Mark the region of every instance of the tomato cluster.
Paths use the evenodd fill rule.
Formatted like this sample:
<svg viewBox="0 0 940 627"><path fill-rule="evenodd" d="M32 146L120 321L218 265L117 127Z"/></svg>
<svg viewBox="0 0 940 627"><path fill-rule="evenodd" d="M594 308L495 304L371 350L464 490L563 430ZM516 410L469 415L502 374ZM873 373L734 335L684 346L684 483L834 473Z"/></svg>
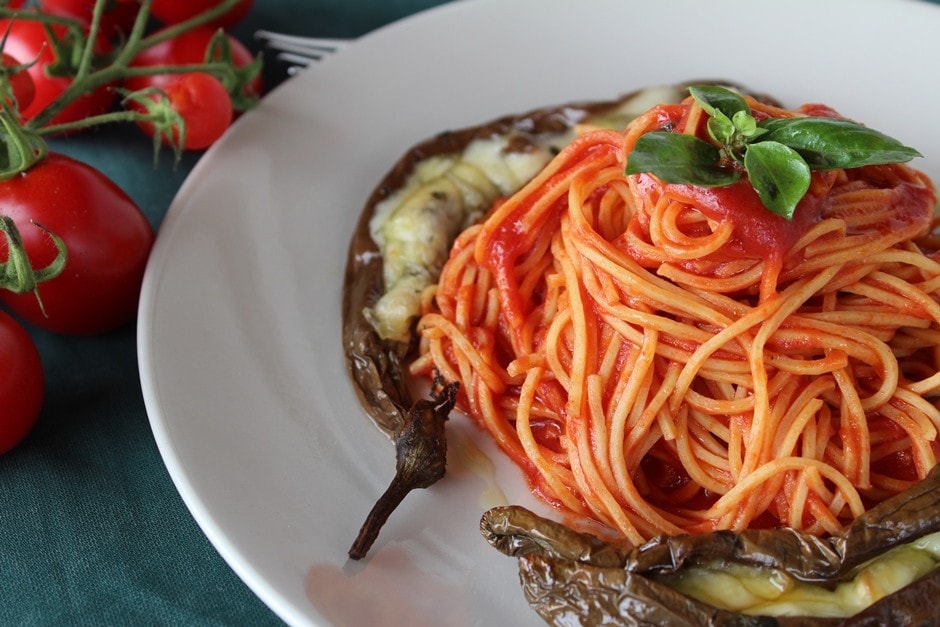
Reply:
<svg viewBox="0 0 940 627"><path fill-rule="evenodd" d="M0 324L0 455L14 447L28 434L40 414L45 383L38 351L22 322L55 333L90 335L111 332L135 316L143 272L155 238L154 229L132 199L102 173L83 162L46 150L41 135L74 132L100 121L131 120L153 139L180 149L202 149L214 143L227 129L235 115L261 94L260 64L241 42L223 30L243 18L253 0L238 0L223 14L220 0L154 0L149 16L139 16L140 0L104 0L93 51L105 66L115 58L135 25L159 23L125 64L85 89L78 66L91 29L95 0L39 0L36 7L0 19L0 32L5 33L0 59L1 150L8 146L5 162L25 161L16 169L0 173L0 216L4 231L0 240ZM185 22L209 10L219 14L202 24L189 26ZM193 71L175 70L179 66L194 66ZM7 2L7 10L23 3Z"/></svg>

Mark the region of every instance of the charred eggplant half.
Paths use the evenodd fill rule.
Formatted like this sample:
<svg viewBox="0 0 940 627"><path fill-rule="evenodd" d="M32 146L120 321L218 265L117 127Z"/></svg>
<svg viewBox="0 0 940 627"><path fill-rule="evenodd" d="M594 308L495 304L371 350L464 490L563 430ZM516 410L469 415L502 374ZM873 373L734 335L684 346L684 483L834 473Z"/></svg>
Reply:
<svg viewBox="0 0 940 627"><path fill-rule="evenodd" d="M573 530L514 505L487 510L481 521L481 533L492 546L518 560L521 585L528 603L550 625L647 625L766 626L831 625L854 626L938 624L940 615L935 599L940 592L940 468L936 466L928 477L909 490L874 507L833 536L820 538L787 528L658 537L638 547L622 547Z"/></svg>

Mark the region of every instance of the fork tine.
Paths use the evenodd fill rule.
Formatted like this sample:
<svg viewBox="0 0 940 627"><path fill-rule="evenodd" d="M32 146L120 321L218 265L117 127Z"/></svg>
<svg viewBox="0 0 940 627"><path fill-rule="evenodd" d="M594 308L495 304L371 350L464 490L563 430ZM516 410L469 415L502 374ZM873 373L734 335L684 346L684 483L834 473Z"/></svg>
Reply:
<svg viewBox="0 0 940 627"><path fill-rule="evenodd" d="M318 38L294 35L263 30L259 30L254 33L255 38L262 40L272 49L298 55L302 55L315 58L321 58L326 53L338 51L350 43L348 39L328 38Z"/></svg>

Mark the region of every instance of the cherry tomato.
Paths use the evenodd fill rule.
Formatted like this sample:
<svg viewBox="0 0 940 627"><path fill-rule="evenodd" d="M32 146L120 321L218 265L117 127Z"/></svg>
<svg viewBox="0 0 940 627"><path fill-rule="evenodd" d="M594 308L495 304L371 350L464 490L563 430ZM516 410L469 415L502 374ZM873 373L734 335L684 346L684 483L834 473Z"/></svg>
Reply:
<svg viewBox="0 0 940 627"><path fill-rule="evenodd" d="M183 148L190 150L207 148L222 136L232 122L233 112L231 100L226 90L220 81L210 74L199 72L183 75L164 89L169 99L169 106L183 118L185 129ZM152 123L140 123L141 127L147 135L152 137L156 131ZM173 144L179 142L179 128L174 126L172 133ZM165 144L170 144L170 138L163 132L162 139Z"/></svg>
<svg viewBox="0 0 940 627"><path fill-rule="evenodd" d="M0 209L16 223L32 266L37 269L47 266L56 257L56 249L46 232L30 222L37 222L63 239L68 251L67 263L61 274L39 285L38 289L45 316L34 294L0 293L0 298L13 312L36 326L57 332L84 335L107 332L132 319L135 315L144 268L154 240L154 230L132 199L108 178L93 167L59 153L50 153L45 159L24 173L0 183ZM6 259L7 243L0 241L0 259Z"/></svg>
<svg viewBox="0 0 940 627"><path fill-rule="evenodd" d="M43 24L24 18L0 19L0 33L9 31L4 46L4 52L25 63L37 60L27 71L32 78L35 86L35 95L29 107L21 107L20 113L26 121L32 118L69 87L72 81L70 76L51 76L45 71L46 66L55 61L55 54L47 38ZM83 95L67 106L51 120L50 124L66 123L105 112L111 107L117 93L106 85L96 90ZM100 52L106 52L111 48L104 37L97 39L96 50ZM67 29L57 25L52 28L59 36L63 36Z"/></svg>
<svg viewBox="0 0 940 627"><path fill-rule="evenodd" d="M31 75L25 70L6 75L9 83L10 91L17 104L21 109L29 106L33 100L35 95L35 85ZM2 65L8 67L22 64L11 55L4 52L0 61Z"/></svg>
<svg viewBox="0 0 940 627"><path fill-rule="evenodd" d="M131 64L132 67L142 67L197 64L205 61L211 42L218 29L210 27L197 27L143 51L135 57ZM130 92L153 86L165 88L182 74L157 74L159 75L130 77L125 80L125 86ZM227 35L233 64L237 67L243 67L253 62L254 57L244 44L231 35ZM262 89L261 77L257 76L247 87L256 94L260 94Z"/></svg>
<svg viewBox="0 0 940 627"><path fill-rule="evenodd" d="M140 0L107 0L100 26L101 30L109 35L116 35L122 33L129 33L140 7ZM47 14L76 19L87 27L91 24L95 0L39 0L39 7L42 12Z"/></svg>
<svg viewBox="0 0 940 627"><path fill-rule="evenodd" d="M151 15L159 21L166 25L176 24L196 16L220 4L222 0L154 0L151 9ZM233 7L216 19L208 25L228 28L243 20L253 5L253 0L240 0Z"/></svg>
<svg viewBox="0 0 940 627"><path fill-rule="evenodd" d="M0 394L0 454L5 453L21 442L32 429L38 417L43 401L45 382L39 354L27 331L8 314L0 310Z"/></svg>

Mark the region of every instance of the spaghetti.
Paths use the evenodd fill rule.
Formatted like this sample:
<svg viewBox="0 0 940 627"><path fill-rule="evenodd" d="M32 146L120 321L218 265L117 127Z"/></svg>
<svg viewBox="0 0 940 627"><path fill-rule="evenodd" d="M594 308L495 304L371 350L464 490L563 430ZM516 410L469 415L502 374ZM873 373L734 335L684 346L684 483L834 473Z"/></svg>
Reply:
<svg viewBox="0 0 940 627"><path fill-rule="evenodd" d="M816 172L791 222L767 212L746 183L709 189L661 182L650 174L623 175L630 148L641 134L667 126L679 132L703 135L702 109L691 98L680 104L657 106L622 130L585 130L519 192L495 204L483 222L466 229L456 241L436 287L428 293L419 326L421 354L411 366L413 375L440 375L461 384L460 404L525 472L535 493L577 520L596 520L634 544L661 533L788 526L818 534L833 533L874 504L921 480L937 462L940 413L930 397L940 392L940 263L917 242L930 230L936 192L926 176L904 164ZM821 106L788 111L748 98L755 116L835 115Z"/></svg>

